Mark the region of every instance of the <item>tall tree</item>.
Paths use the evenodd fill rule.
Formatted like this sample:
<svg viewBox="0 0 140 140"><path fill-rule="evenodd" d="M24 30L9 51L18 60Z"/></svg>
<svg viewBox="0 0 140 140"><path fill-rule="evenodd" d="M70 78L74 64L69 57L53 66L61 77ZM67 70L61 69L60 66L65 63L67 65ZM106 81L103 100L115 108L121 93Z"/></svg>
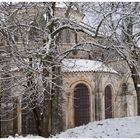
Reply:
<svg viewBox="0 0 140 140"><path fill-rule="evenodd" d="M125 2L127 3L121 2L108 2L110 3L102 2L98 3L89 3L83 4L85 3L79 3L79 4L83 11L84 12L88 15L89 19L89 24L94 27L96 34L94 35L98 36L100 32L107 39L109 43L107 47L114 50L118 54L120 59L126 61L131 73L130 76L132 77L137 95L138 99L138 102L140 102L140 53L139 34L140 36L139 27L139 22L140 18L139 14L140 4L139 2ZM116 59L117 63L118 59Z"/></svg>

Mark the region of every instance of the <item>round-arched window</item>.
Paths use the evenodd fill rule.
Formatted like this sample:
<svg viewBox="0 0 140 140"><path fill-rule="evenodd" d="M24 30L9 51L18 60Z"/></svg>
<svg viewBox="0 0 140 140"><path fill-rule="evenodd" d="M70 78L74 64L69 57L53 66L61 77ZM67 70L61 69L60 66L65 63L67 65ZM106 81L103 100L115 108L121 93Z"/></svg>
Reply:
<svg viewBox="0 0 140 140"><path fill-rule="evenodd" d="M88 87L84 84L78 84L74 89L74 118L75 126L84 125L82 124L87 124L90 120L90 108L89 95L89 91Z"/></svg>
<svg viewBox="0 0 140 140"><path fill-rule="evenodd" d="M105 119L110 118L112 118L112 91L110 85L107 85L105 88Z"/></svg>

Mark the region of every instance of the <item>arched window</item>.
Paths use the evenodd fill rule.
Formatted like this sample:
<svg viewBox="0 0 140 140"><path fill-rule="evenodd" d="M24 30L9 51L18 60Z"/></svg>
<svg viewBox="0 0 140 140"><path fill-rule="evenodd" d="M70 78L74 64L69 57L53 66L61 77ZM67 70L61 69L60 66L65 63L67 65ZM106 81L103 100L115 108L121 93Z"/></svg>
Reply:
<svg viewBox="0 0 140 140"><path fill-rule="evenodd" d="M89 91L86 85L84 84L79 84L75 87L74 92L74 118L75 126L81 126L79 125L87 124L90 120L90 110L89 95Z"/></svg>
<svg viewBox="0 0 140 140"><path fill-rule="evenodd" d="M105 88L105 119L110 118L112 118L112 91L110 86L108 84Z"/></svg>

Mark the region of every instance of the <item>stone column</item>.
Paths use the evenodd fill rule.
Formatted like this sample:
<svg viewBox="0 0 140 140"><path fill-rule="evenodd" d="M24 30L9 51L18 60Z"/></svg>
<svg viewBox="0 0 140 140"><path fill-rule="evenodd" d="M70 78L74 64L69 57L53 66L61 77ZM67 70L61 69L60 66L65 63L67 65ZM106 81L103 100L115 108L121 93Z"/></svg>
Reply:
<svg viewBox="0 0 140 140"><path fill-rule="evenodd" d="M19 134L19 136L22 132L22 128L21 123L22 123L21 118L21 97L16 97L15 101L16 101L15 105L14 114L15 120L14 118L13 126L14 132L15 134Z"/></svg>
<svg viewBox="0 0 140 140"><path fill-rule="evenodd" d="M67 101L66 114L67 118L66 116L67 119L65 120L67 121L66 124L66 128L69 129L67 128L72 128L74 125L73 112L73 101L72 92L71 91L67 93Z"/></svg>
<svg viewBox="0 0 140 140"><path fill-rule="evenodd" d="M103 95L102 86L102 82L103 78L102 80L102 74L97 74L95 77L94 82L95 80L95 120L102 120L104 115L102 114L104 114L103 109Z"/></svg>
<svg viewBox="0 0 140 140"><path fill-rule="evenodd" d="M127 93L126 95L127 109L127 114L125 115L130 116L135 116L135 102L134 95L131 93Z"/></svg>
<svg viewBox="0 0 140 140"><path fill-rule="evenodd" d="M96 92L95 99L95 118L98 122L98 120L102 120L103 118L103 96L102 92Z"/></svg>
<svg viewBox="0 0 140 140"><path fill-rule="evenodd" d="M22 124L21 111L21 96L19 96L18 99L17 111L18 117L18 134L21 134L22 132Z"/></svg>

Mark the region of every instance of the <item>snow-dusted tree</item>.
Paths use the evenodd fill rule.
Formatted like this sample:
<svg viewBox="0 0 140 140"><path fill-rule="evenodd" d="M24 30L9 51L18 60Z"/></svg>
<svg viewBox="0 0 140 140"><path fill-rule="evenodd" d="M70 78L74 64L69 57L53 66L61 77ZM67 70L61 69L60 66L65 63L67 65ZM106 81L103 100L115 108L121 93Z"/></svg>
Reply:
<svg viewBox="0 0 140 140"><path fill-rule="evenodd" d="M90 33L79 25L75 22L70 20L70 15L69 15L71 8L78 6L74 3L66 3L66 7L64 10L64 16L60 17L55 17L56 7L56 2L32 3L9 3L1 3L0 6L1 13L0 17L1 19L0 26L1 42L1 46L2 46L0 51L1 55L1 86L2 90L1 91L1 104L4 111L1 111L2 119L1 117L1 121L8 120L7 115L14 113L14 118L12 118L11 114L9 119L15 119L14 120L14 133L22 133L19 125L19 121L21 118L21 109L23 116L23 122L21 123L26 123L26 116L29 121L33 121L28 112L32 111L35 118L36 129L38 134L45 137L49 137L50 135L60 131L63 129L62 102L63 104L62 92L63 94L62 84L61 61L74 49L78 46L81 46L81 44L75 46L71 49L67 50L63 53L58 50L60 50L59 45L60 38L62 31L67 29L71 30L76 33L79 31ZM29 134L29 124L24 124Z"/></svg>
<svg viewBox="0 0 140 140"><path fill-rule="evenodd" d="M138 98L138 103L140 103L140 45L139 41L140 35L140 23L139 25L140 16L139 12L140 8L140 3L138 2L107 2L109 3L103 2L104 3L99 2L101 3L79 3L79 4L81 8L87 15L88 21L86 18L86 20L95 30L95 37L97 37L100 33L107 39L109 43L105 46L111 50L109 51L114 50L119 57L121 59L118 61L124 60L127 62L128 66L130 69L130 73L127 73L127 75L131 76L133 80L135 88ZM118 59L119 58L115 56L110 53L108 57L109 59L104 61L108 62L116 57L116 61L115 62L117 65Z"/></svg>
<svg viewBox="0 0 140 140"><path fill-rule="evenodd" d="M55 132L54 128L58 131L62 130L62 119L61 106L62 100L60 94L56 94L61 92L61 86L62 82L59 68L59 64L54 60L54 56L57 55L55 40L56 40L55 36L50 36L54 30L56 26L56 24L49 25L49 23L54 16L55 7L55 3L0 3L1 17L0 30L1 36L1 45L2 43L1 52L1 89L1 104L6 105L10 108L8 109L2 107L8 111L1 111L2 121L11 119L13 118L7 118L8 113L12 113L14 110L17 111L17 107L20 103L23 114L25 112L33 111L35 117L36 127L38 134L47 137L54 131ZM17 133L18 126L15 126L20 122L16 123L18 119L15 119L14 123L15 133ZM22 97L21 103L13 101L18 97ZM15 113L15 118L19 118L19 114ZM14 103L14 105L8 106L9 102L10 103ZM18 69L21 72L18 75ZM38 81L42 79L42 82ZM18 93L14 92L18 90ZM40 82L42 84L37 84ZM55 127L58 126L59 128Z"/></svg>
<svg viewBox="0 0 140 140"><path fill-rule="evenodd" d="M20 107L23 110L32 110L35 117L36 126L38 134L42 136L47 137L62 130L63 126L62 115L62 103L63 101L62 96L63 92L62 85L62 81L61 62L71 51L76 50L91 52L94 46L104 49L106 51L115 51L124 60L125 60L130 68L138 98L140 94L138 85L140 84L139 71L139 52L139 48L137 42L139 39L139 32L133 32L134 28L132 27L139 27L138 23L139 19L139 3L65 3L66 6L63 11L65 13L63 17L55 17L56 9L56 2L44 2L42 3L1 3L0 6L0 40L1 38L0 58L1 68L0 66L1 78L1 103L7 104L9 108L6 112L1 113L1 117L7 119L5 116L12 110L19 110ZM79 32L87 34L100 41L88 43L81 37L79 42L75 41L75 45L63 52L60 52L59 44L62 31L68 29L75 33L76 37ZM90 30L87 25L83 27L80 23L70 20L70 12L73 8L76 10L82 10L90 17L90 21L92 21L93 30ZM22 97L22 103L16 101L18 96ZM101 35L103 39L103 43L100 39ZM14 101L14 106L7 103L13 103ZM15 127L15 134L17 130L17 127ZM16 124L17 118L14 124ZM123 32L123 38L122 35L122 30ZM19 118L19 113L17 117Z"/></svg>

